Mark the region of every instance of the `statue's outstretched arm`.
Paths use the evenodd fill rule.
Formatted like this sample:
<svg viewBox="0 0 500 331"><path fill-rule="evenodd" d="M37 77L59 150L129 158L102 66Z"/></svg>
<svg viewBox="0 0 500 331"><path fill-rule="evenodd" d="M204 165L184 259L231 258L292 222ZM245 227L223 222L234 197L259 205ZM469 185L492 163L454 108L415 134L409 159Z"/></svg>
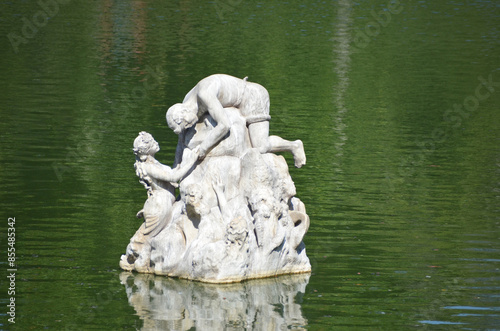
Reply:
<svg viewBox="0 0 500 331"><path fill-rule="evenodd" d="M179 135L178 143L176 147L175 156L173 167L174 168L175 168L181 164L182 160L183 150L184 152L185 146L184 142L185 136L185 132L181 132Z"/></svg>
<svg viewBox="0 0 500 331"><path fill-rule="evenodd" d="M189 148L184 148L182 154L182 161L178 167L172 170L173 178L170 182L178 182L182 180L192 168L198 159L198 149L193 150L187 149Z"/></svg>
<svg viewBox="0 0 500 331"><path fill-rule="evenodd" d="M210 114L217 124L217 125L210 133L200 146L200 157L203 158L213 147L219 143L230 130L230 124L226 115L224 109L222 105L216 96L216 93L209 93L214 91L207 90L209 91L200 91L198 96L200 100L208 110L209 115Z"/></svg>
<svg viewBox="0 0 500 331"><path fill-rule="evenodd" d="M162 181L173 183L180 181L189 171L192 168L198 157L197 153L186 148L184 150L184 154L182 158L182 162L179 167L173 169L166 165L159 163L154 164L148 163L143 163L142 166L146 172L149 176Z"/></svg>

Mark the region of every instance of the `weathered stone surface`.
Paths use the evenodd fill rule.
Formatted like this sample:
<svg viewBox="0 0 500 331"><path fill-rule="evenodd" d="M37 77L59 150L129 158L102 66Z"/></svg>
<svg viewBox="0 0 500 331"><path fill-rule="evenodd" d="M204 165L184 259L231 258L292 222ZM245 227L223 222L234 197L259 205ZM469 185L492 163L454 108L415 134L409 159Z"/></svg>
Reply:
<svg viewBox="0 0 500 331"><path fill-rule="evenodd" d="M237 282L247 279L274 276L282 274L309 272L311 268L302 239L309 228L309 219L303 203L295 196L296 191L284 158L270 152L288 151L293 153L296 166L300 167L306 162L301 140L290 142L268 134L269 106L267 91L260 85L224 75L215 75L202 80L186 97L184 103L173 106L167 113L168 124L179 136L174 169L155 161L154 155L160 148L151 135L142 132L134 142L135 164L136 172L148 192L148 199L138 217L144 217L144 223L133 237L120 261L121 269L216 283ZM179 197L175 197L175 186L179 187ZM190 100L197 92L196 105ZM249 106L265 108L250 110Z"/></svg>

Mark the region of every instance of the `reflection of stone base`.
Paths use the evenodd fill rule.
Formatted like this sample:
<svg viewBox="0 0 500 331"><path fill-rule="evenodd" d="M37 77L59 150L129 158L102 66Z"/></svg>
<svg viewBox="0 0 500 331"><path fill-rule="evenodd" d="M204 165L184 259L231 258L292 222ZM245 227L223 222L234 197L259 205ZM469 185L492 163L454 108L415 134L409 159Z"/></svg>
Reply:
<svg viewBox="0 0 500 331"><path fill-rule="evenodd" d="M121 283L125 286L128 299L130 304L144 322L143 330L226 330L230 329L247 330L300 330L307 325L307 321L302 315L300 303L296 300L303 295L309 280L309 275L284 276L277 278L250 281L236 284L214 285L173 279L151 275L122 272L120 276Z"/></svg>
<svg viewBox="0 0 500 331"><path fill-rule="evenodd" d="M163 275L213 283L229 283L250 279L297 273L306 273L311 271L310 263L302 240L309 227L309 220L304 204L295 196L295 187L288 171L288 167L283 157L272 154L261 154L255 149L249 149L242 157L228 156L206 157L180 184L181 199L173 205L172 218L161 232L153 238L146 238L151 248L132 257L129 252L122 256L120 265L124 270ZM149 261L149 266L138 268L130 261Z"/></svg>

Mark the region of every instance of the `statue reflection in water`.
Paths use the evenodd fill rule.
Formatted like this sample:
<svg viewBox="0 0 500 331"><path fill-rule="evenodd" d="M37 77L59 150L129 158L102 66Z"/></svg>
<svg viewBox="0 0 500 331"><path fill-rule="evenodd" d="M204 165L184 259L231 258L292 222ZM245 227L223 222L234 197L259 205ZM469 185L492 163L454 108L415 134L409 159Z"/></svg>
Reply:
<svg viewBox="0 0 500 331"><path fill-rule="evenodd" d="M133 274L129 272L121 272L120 277L121 283L125 286L128 300L144 323L142 330L189 330L193 328L200 330L229 330L233 329L268 330L304 329L308 321L303 317L300 304L307 285L309 281L309 274L304 274L276 277L229 284L208 284L164 277L147 274Z"/></svg>

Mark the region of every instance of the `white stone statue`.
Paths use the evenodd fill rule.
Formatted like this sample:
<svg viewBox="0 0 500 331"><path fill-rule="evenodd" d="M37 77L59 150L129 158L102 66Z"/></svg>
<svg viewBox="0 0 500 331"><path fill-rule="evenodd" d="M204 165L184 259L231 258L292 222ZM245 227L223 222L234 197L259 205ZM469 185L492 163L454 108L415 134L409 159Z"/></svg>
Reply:
<svg viewBox="0 0 500 331"><path fill-rule="evenodd" d="M269 98L266 90L260 85L226 75L214 75L204 79L188 93L183 103L172 106L167 113L167 123L179 135L174 170L154 160L154 154L159 150L158 145L149 134L142 132L134 143L137 174L147 189L149 198L139 216L143 215L144 223L134 236L120 262L121 269L216 283L238 282L246 279L266 277L284 274L309 272L311 268L302 239L309 228L309 220L303 203L295 196L296 192L285 159L272 153L276 151L290 151L294 156L296 166L301 167L306 161L302 141L289 142L276 136L269 136ZM179 198L174 197L174 187L179 182Z"/></svg>

